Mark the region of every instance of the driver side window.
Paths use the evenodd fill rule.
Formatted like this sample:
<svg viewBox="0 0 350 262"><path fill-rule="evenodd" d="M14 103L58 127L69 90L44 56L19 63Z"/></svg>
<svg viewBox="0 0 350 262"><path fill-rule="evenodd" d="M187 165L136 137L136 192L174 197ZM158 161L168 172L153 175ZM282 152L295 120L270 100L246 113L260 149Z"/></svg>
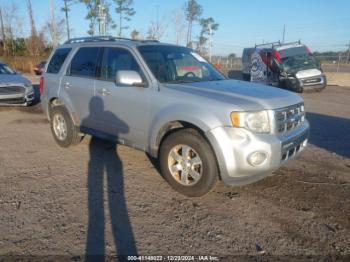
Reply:
<svg viewBox="0 0 350 262"><path fill-rule="evenodd" d="M120 48L105 48L101 69L101 79L114 82L117 72L121 70L128 70L135 71L141 74L141 71L139 66L132 54L127 50Z"/></svg>

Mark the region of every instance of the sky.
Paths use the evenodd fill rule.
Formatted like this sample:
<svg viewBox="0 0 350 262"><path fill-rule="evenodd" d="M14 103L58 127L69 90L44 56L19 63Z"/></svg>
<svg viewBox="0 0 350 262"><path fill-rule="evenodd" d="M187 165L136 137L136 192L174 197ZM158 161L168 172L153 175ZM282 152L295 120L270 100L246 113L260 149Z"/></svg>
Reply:
<svg viewBox="0 0 350 262"><path fill-rule="evenodd" d="M196 0L203 8L202 18L213 17L219 24L219 28L213 37L213 53L219 55L234 53L240 56L244 47L249 47L255 44L277 41L282 39L284 24L285 26L285 42L291 42L300 40L314 51L342 51L347 49L346 45L350 43L350 0L220 0ZM175 43L173 15L176 10L180 10L184 7L186 0L134 0L134 6L136 14L128 24L130 28L124 32L124 37L130 37L130 31L135 29L145 36L151 20L165 20L167 25L167 33L160 39L164 42ZM76 4L71 7L70 23L73 30L72 35L76 37L85 36L88 28L88 21L84 18L87 12L84 4ZM35 21L39 30L50 17L50 0L32 0ZM26 0L0 0L0 4L5 8L13 2L19 6L19 13L23 25L22 30L24 34L29 34L30 30L26 4ZM57 17L64 18L64 13L60 11L63 4L63 0L54 0ZM193 40L198 37L200 27L197 22L194 27ZM117 22L117 14L112 10L112 16ZM116 35L116 31L108 33Z"/></svg>

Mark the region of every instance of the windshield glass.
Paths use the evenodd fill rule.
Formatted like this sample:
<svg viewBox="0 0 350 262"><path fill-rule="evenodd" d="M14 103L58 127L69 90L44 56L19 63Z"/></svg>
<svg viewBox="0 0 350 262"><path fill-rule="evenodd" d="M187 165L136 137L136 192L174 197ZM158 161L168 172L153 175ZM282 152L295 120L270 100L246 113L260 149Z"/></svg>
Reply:
<svg viewBox="0 0 350 262"><path fill-rule="evenodd" d="M11 69L8 65L4 64L0 64L0 74L16 74L14 70Z"/></svg>
<svg viewBox="0 0 350 262"><path fill-rule="evenodd" d="M307 50L306 46L298 46L296 47L290 47L283 49L279 49L278 51L280 54L281 58L285 58L295 56L301 55L305 55L309 54L308 50Z"/></svg>
<svg viewBox="0 0 350 262"><path fill-rule="evenodd" d="M287 72L294 71L304 70L308 69L319 68L319 64L315 58L311 55L307 54L303 55L299 55L288 57L282 58L282 65L283 69Z"/></svg>
<svg viewBox="0 0 350 262"><path fill-rule="evenodd" d="M142 46L138 48L143 58L152 72L159 82L164 83L174 83L195 82L210 81L223 80L226 78L203 58L196 53L195 53L190 49L182 47L172 46Z"/></svg>

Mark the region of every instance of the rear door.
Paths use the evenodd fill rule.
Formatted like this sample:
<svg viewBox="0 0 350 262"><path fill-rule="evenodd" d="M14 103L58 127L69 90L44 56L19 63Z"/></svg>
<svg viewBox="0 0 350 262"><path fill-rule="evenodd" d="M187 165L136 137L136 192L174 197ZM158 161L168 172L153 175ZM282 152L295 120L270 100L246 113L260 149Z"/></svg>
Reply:
<svg viewBox="0 0 350 262"><path fill-rule="evenodd" d="M93 128L94 124L91 114L91 100L94 94L94 87L99 57L102 48L96 47L82 47L77 50L72 59L66 74L62 77L61 86L61 95L67 103L71 105L73 111L80 120L82 126Z"/></svg>
<svg viewBox="0 0 350 262"><path fill-rule="evenodd" d="M50 58L49 61L44 77L45 78L44 83L45 81L45 90L40 90L45 92L44 93L42 99L42 105L43 103L46 107L48 105L48 101L43 101L52 97L57 97L60 83L60 79L61 75L60 71L62 71L64 66L63 65L65 61L72 49L70 48L59 48L54 51L54 52Z"/></svg>

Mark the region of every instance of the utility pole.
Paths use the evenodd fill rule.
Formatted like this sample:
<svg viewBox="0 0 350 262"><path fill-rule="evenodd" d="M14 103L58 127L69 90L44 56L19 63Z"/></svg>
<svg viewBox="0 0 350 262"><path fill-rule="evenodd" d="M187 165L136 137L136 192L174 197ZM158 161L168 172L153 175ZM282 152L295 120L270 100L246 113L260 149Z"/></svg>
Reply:
<svg viewBox="0 0 350 262"><path fill-rule="evenodd" d="M106 35L106 8L103 2L103 0L101 0L99 5L98 6L98 15L99 31L99 35L102 36Z"/></svg>
<svg viewBox="0 0 350 262"><path fill-rule="evenodd" d="M209 36L209 61L212 62L212 33L213 35L212 24L210 23L208 24Z"/></svg>
<svg viewBox="0 0 350 262"><path fill-rule="evenodd" d="M349 63L350 53L350 41L349 44L345 46L348 46L347 58L346 63L347 65Z"/></svg>
<svg viewBox="0 0 350 262"><path fill-rule="evenodd" d="M282 43L286 42L285 41L285 25L284 23L283 32Z"/></svg>
<svg viewBox="0 0 350 262"><path fill-rule="evenodd" d="M64 0L64 9L63 9L65 13L66 23L67 33L67 37L69 41L70 38L70 32L69 19L68 14L69 8L67 2L67 0Z"/></svg>

